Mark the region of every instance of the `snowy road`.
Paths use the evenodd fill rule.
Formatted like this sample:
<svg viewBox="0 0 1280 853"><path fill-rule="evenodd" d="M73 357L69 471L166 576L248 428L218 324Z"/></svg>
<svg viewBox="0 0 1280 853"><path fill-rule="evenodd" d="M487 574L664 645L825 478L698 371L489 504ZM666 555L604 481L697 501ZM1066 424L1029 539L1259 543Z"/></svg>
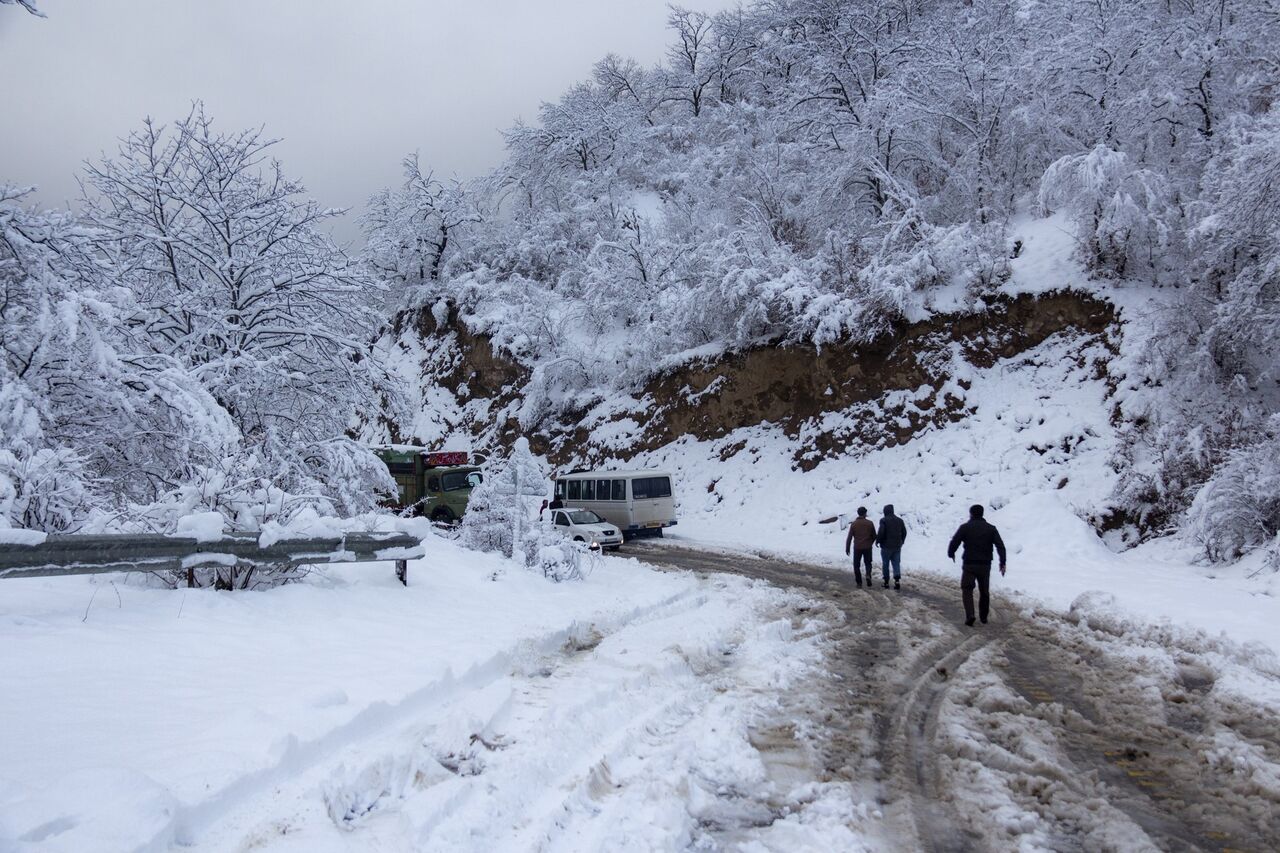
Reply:
<svg viewBox="0 0 1280 853"><path fill-rule="evenodd" d="M825 726L822 781L847 781L856 799L880 804L881 825L867 832L895 849L951 850L1280 850L1280 730L1276 709L1280 680L1273 658L1199 636L1190 640L1166 629L1144 629L1102 609L1065 615L1024 609L995 598L992 625L964 628L957 589L932 580L908 577L903 591L855 588L851 573L655 543L632 548L648 562L689 569L747 575L804 593L816 608L838 609L844 618L829 630L830 674L811 683Z"/></svg>

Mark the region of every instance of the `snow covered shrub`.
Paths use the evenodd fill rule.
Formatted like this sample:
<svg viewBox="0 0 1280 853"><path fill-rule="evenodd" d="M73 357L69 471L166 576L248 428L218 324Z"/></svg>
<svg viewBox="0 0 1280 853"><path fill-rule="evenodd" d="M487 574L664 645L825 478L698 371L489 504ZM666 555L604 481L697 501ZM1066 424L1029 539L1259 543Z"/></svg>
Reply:
<svg viewBox="0 0 1280 853"><path fill-rule="evenodd" d="M562 533L547 525L535 523L530 525L525 537L523 550L527 568L540 573L547 579L557 582L583 579L582 561L586 546L582 543L572 541Z"/></svg>
<svg viewBox="0 0 1280 853"><path fill-rule="evenodd" d="M11 440L20 436L5 433L3 419L0 418L0 491L0 526L20 527L54 533L75 531L95 504L84 478L84 468L74 452L66 448L41 447L35 450L24 442ZM5 404L4 389L0 389L0 408Z"/></svg>
<svg viewBox="0 0 1280 853"><path fill-rule="evenodd" d="M1256 548L1270 543L1280 532L1280 418L1276 418L1276 429L1268 439L1233 452L1197 494L1188 513L1192 535L1204 546L1207 556L1215 562L1233 560Z"/></svg>
<svg viewBox="0 0 1280 853"><path fill-rule="evenodd" d="M1181 232L1180 215L1170 199L1171 192L1166 180L1158 173L1135 165L1124 152L1099 144L1089 152L1061 157L1045 170L1039 189L1039 205L1045 213L1060 209L1070 211L1075 220L1080 251L1087 266L1100 274L1122 278L1129 276L1160 277L1166 269L1166 253L1173 249Z"/></svg>
<svg viewBox="0 0 1280 853"><path fill-rule="evenodd" d="M521 437L516 440L509 455L505 459L493 460L481 484L473 488L461 529L461 538L464 545L481 551L498 551L508 557L513 556L517 542L523 544L524 531L529 525L528 497L546 495L550 489L545 467L532 453L527 439Z"/></svg>

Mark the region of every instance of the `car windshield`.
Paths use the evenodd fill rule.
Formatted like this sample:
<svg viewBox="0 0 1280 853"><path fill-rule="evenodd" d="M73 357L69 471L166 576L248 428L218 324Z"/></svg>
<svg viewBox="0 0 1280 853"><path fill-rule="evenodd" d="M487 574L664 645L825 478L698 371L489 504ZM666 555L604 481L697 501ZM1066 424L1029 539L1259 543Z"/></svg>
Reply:
<svg viewBox="0 0 1280 853"><path fill-rule="evenodd" d="M588 510L576 510L570 513L571 521L576 524L590 524L603 522L602 518L592 511Z"/></svg>

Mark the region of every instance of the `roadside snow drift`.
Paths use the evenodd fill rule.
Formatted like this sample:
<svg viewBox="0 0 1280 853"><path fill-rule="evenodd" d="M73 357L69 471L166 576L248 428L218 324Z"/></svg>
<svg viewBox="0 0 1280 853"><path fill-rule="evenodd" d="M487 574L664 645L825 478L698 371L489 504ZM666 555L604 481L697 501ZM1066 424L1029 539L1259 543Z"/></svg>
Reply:
<svg viewBox="0 0 1280 853"><path fill-rule="evenodd" d="M764 630L774 679L787 671L789 635L749 626L779 593L736 582L714 601L693 576L655 572L628 559L601 559L586 582L553 584L493 557L466 552L447 540L431 539L427 558L410 563L408 589L399 585L389 564L327 567L301 583L256 593L161 590L113 577L7 581L0 603L0 680L5 686L0 715L0 851L164 850L171 844L198 844L249 804L270 806L280 789L317 766L327 768L324 802L339 827L352 823L405 785L414 751L362 758L362 744L436 720L434 774L474 774L489 757L475 739L498 729L507 694L492 685L575 648L589 648L628 625L675 614L685 616L620 653L642 668L628 678L650 685L632 698L675 702L680 691L663 687L734 636ZM575 681L576 711L546 726L560 731L585 727L563 758L589 760L597 736L609 751L622 745L607 733L609 715L591 722L590 708L609 699L607 662L592 677ZM352 754L362 763L345 776L329 773L335 756ZM453 709L448 724L437 719L446 705ZM560 784L565 776L531 781ZM675 643L685 652L663 653Z"/></svg>

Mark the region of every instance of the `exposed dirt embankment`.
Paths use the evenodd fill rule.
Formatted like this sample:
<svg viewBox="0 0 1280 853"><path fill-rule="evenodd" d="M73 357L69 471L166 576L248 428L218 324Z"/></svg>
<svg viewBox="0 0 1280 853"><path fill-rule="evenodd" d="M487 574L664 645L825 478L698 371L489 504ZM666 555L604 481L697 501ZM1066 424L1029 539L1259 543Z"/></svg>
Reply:
<svg viewBox="0 0 1280 853"><path fill-rule="evenodd" d="M692 363L652 380L634 394L638 406L615 417L638 420L641 430L627 449L633 453L662 446L684 435L710 440L742 427L770 423L806 440L795 461L800 468L813 467L823 456L858 445L875 446L903 442L928 427L963 417L967 403L947 390L959 362L983 368L1031 349L1055 334L1067 332L1096 340L1115 327L1115 309L1108 303L1077 292L997 299L983 312L939 316L903 327L869 344L767 346L717 359ZM451 355L437 359L438 369L428 379L446 388L466 387L468 398L489 398L489 421L462 425L481 443L500 443L519 432L502 411L517 398L529 371L495 353L486 337L469 334L450 321L443 330L427 311L417 321L422 338L439 342ZM557 465L627 457L628 451L596 446L590 430L577 423L586 412L566 413L558 423L544 423L531 439L536 450L547 454ZM824 414L860 409L857 428L832 431L822 425ZM908 392L910 401L892 401L893 392Z"/></svg>
<svg viewBox="0 0 1280 853"><path fill-rule="evenodd" d="M1112 305L1077 293L1060 293L1042 297L1022 296L997 302L983 313L939 316L903 328L868 345L802 346L760 348L712 363L691 365L654 382L646 390L658 404L652 414L651 437L658 445L685 434L709 439L737 428L768 422L798 433L803 424L826 413L878 400L889 391L916 391L927 385L934 393L915 404L918 409L954 412L962 408L960 401L936 400L938 390L946 383L952 355L958 354L976 367L989 367L1000 359L1018 355L1058 333L1071 330L1090 335L1103 333L1116 320ZM923 423L900 428L908 435L915 433Z"/></svg>
<svg viewBox="0 0 1280 853"><path fill-rule="evenodd" d="M415 321L416 330L424 341L437 341L444 344L452 357L443 360L436 380L442 387L455 389L464 384L468 389L468 396L507 401L514 398L516 389L522 387L530 374L527 368L500 355L493 349L489 336L473 334L451 314L442 326L430 310L419 311Z"/></svg>

